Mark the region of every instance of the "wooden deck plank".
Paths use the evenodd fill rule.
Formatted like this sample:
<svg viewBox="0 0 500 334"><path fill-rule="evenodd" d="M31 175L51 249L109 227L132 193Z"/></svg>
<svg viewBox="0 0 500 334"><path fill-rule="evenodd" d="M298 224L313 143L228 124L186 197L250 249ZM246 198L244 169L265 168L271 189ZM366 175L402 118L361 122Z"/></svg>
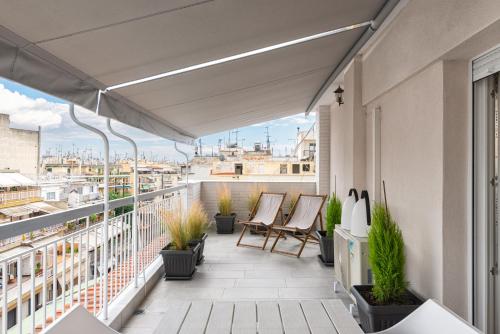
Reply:
<svg viewBox="0 0 500 334"><path fill-rule="evenodd" d="M191 302L172 302L167 306L165 315L160 321L153 334L177 334L183 322L190 307Z"/></svg>
<svg viewBox="0 0 500 334"><path fill-rule="evenodd" d="M279 301L279 305L282 322L284 329L285 333L300 333L301 330L303 334L304 333L309 333L309 328L301 308L299 301L286 300Z"/></svg>
<svg viewBox="0 0 500 334"><path fill-rule="evenodd" d="M256 333L257 329L257 319L256 306L255 302L249 302L246 301L242 302L236 302L234 306L234 314L232 328L232 333Z"/></svg>
<svg viewBox="0 0 500 334"><path fill-rule="evenodd" d="M212 301L193 301L185 319L180 330L179 334L197 334L202 333L205 331L212 307Z"/></svg>
<svg viewBox="0 0 500 334"><path fill-rule="evenodd" d="M307 321L312 334L333 333L331 334L337 333L334 326L320 300L306 300L301 302L302 309Z"/></svg>
<svg viewBox="0 0 500 334"><path fill-rule="evenodd" d="M279 307L277 301L262 301L257 303L258 332L261 333L282 333L283 331Z"/></svg>
<svg viewBox="0 0 500 334"><path fill-rule="evenodd" d="M341 300L323 300L322 303L324 305L325 309L339 334L362 334L364 333L358 324L349 312Z"/></svg>
<svg viewBox="0 0 500 334"><path fill-rule="evenodd" d="M227 334L231 333L231 328L233 320L234 306L234 302L214 302L205 334Z"/></svg>

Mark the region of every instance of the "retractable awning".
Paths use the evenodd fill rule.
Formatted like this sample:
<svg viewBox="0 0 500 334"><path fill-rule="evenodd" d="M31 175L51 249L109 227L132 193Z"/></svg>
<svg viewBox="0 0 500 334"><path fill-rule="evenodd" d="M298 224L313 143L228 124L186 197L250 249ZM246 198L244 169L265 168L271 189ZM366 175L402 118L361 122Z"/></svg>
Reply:
<svg viewBox="0 0 500 334"><path fill-rule="evenodd" d="M11 187L17 187L34 186L35 182L27 177L19 173L13 172L0 172L0 188Z"/></svg>
<svg viewBox="0 0 500 334"><path fill-rule="evenodd" d="M328 36L219 64L109 91L102 95L99 113L166 138L188 143L199 136L304 112L346 58L352 48L370 29L370 23L389 3L392 8L397 1L371 0L315 0L311 1L267 0L182 0L160 1L110 0L65 1L49 0L41 2L34 0L20 1L0 0L0 75L65 99L92 110L96 109L99 91L123 83L215 60L338 29L343 31Z"/></svg>

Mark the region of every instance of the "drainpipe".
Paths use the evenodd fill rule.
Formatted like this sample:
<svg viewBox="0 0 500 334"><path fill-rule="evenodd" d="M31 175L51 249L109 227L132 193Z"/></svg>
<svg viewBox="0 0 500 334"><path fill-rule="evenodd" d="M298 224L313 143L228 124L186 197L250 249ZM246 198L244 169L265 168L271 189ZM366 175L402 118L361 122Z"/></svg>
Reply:
<svg viewBox="0 0 500 334"><path fill-rule="evenodd" d="M189 172L188 167L189 161L188 154L185 152L180 150L177 146L177 142L174 142L174 147L176 151L184 156L186 160L186 210L188 210L189 206L189 189L188 178Z"/></svg>
<svg viewBox="0 0 500 334"><path fill-rule="evenodd" d="M133 254L133 261L134 283L135 288L139 287L138 286L138 258L137 260L138 252L138 241L137 234L138 236L137 216L139 199L138 198L139 192L138 169L138 151L137 144L131 138L117 132L111 127L111 123L110 119L107 119L107 127L110 132L114 135L126 141L131 144L133 148L134 160L134 206L132 220L132 232Z"/></svg>
<svg viewBox="0 0 500 334"><path fill-rule="evenodd" d="M104 145L104 157L105 161L104 166L104 206L103 237L103 258L104 262L102 266L104 272L103 295L103 311L104 319L108 320L108 240L109 204L109 141L106 135L100 130L80 121L76 117L74 110L74 104L70 104L70 108L69 110L71 118L77 125L94 133L102 138Z"/></svg>

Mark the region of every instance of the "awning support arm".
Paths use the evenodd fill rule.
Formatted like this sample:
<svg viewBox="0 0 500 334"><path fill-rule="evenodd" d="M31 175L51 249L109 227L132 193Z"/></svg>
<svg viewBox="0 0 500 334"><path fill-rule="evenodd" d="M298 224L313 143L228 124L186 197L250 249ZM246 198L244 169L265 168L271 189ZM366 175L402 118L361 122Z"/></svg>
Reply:
<svg viewBox="0 0 500 334"><path fill-rule="evenodd" d="M103 258L103 263L102 268L108 268L108 244L109 238L108 234L109 216L109 141L105 133L100 130L77 119L74 109L74 104L71 103L69 107L70 116L74 123L85 129L97 134L102 140L104 144L104 213L103 211L104 218L102 226L103 234L102 242ZM103 315L105 320L108 319L108 270L103 270L104 277L103 288Z"/></svg>
<svg viewBox="0 0 500 334"><path fill-rule="evenodd" d="M118 132L111 127L111 121L108 117L107 122L107 127L110 132L114 135L130 143L133 148L134 162L134 199L132 221L132 232L133 254L133 261L134 283L135 288L139 287L138 286L138 233L137 219L138 215L139 193L138 166L138 149L137 145L135 141L129 137Z"/></svg>
<svg viewBox="0 0 500 334"><path fill-rule="evenodd" d="M189 158L187 152L181 151L177 146L177 142L174 142L174 147L176 151L184 156L186 160L186 210L188 210L189 206L189 177L188 179L189 173Z"/></svg>

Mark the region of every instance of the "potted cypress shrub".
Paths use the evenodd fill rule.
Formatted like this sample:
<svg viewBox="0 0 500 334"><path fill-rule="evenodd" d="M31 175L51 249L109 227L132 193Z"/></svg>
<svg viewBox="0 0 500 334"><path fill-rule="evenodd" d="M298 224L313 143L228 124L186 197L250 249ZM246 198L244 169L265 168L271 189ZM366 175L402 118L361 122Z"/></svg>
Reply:
<svg viewBox="0 0 500 334"><path fill-rule="evenodd" d="M218 234L232 234L234 230L234 225L236 217L236 214L232 212L232 202L231 193L228 187L224 186L223 188L219 190L218 199L218 212L215 216L216 226Z"/></svg>
<svg viewBox="0 0 500 334"><path fill-rule="evenodd" d="M361 324L365 332L377 332L393 326L408 315L422 304L422 300L407 289L407 282L405 278L405 263L404 244L402 234L399 228L392 218L387 208L377 204L372 211L371 227L368 235L369 261L372 269L374 280L374 285L360 285L351 287L351 291L356 300Z"/></svg>
<svg viewBox="0 0 500 334"><path fill-rule="evenodd" d="M191 279L196 269L195 265L198 258L198 251L201 245L190 246L188 242L187 223L186 225L179 210L175 210L175 213L166 215L166 225L170 238L171 242L160 251L163 261L165 272L165 280L184 280Z"/></svg>
<svg viewBox="0 0 500 334"><path fill-rule="evenodd" d="M326 231L315 231L319 241L321 254L318 256L323 263L327 266L334 266L334 247L333 234L335 226L336 225L341 223L342 205L338 197L334 193L330 199L327 206L326 213Z"/></svg>
<svg viewBox="0 0 500 334"><path fill-rule="evenodd" d="M186 221L186 225L189 243L190 247L194 247L199 244L198 256L196 263L198 265L202 263L204 259L204 254L203 256L205 242L207 235L206 231L209 226L208 217L203 207L200 202L194 202L190 207Z"/></svg>

